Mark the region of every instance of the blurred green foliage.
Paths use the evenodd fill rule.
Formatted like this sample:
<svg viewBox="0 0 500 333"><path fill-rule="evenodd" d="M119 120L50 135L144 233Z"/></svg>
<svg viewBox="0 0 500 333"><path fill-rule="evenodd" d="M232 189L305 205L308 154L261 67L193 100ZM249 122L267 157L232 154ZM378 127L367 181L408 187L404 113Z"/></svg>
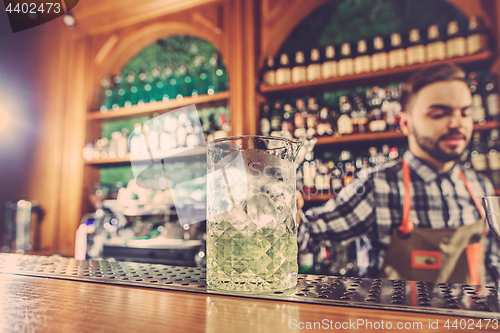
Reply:
<svg viewBox="0 0 500 333"><path fill-rule="evenodd" d="M457 20L462 31L467 31L467 17L446 1L437 0L337 0L325 4L312 13L295 28L282 46L279 53L293 53L298 50L307 50L317 47L325 47L329 45L339 45L345 42L355 42L361 39L372 39L377 36L389 36L395 32L401 33L403 38L410 30L415 28L425 30L430 24L438 24L441 34L446 33L446 26L450 20Z"/></svg>
<svg viewBox="0 0 500 333"><path fill-rule="evenodd" d="M186 65L189 70L196 70L195 58L202 56L204 61L208 61L215 53L219 58L220 56L216 48L210 43L204 40L195 37L179 35L159 40L144 49L123 68L122 73L124 75L131 71L138 73L144 70L149 71L156 67L163 68L170 65L174 70L182 65Z"/></svg>

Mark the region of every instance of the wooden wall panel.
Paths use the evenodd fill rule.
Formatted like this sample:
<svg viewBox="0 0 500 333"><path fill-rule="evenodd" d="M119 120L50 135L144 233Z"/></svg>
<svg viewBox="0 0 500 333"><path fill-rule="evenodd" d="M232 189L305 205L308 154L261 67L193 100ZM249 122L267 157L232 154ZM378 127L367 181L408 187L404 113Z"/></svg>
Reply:
<svg viewBox="0 0 500 333"><path fill-rule="evenodd" d="M121 0L118 2L114 0L86 0L79 3L72 11L77 21L76 34L83 36L93 35L110 32L120 28L126 28L138 23L143 23L168 14L181 13L191 8L212 3L222 2L219 0L143 0L139 1L135 0Z"/></svg>
<svg viewBox="0 0 500 333"><path fill-rule="evenodd" d="M67 89L63 127L62 165L60 194L58 240L58 249L60 254L72 256L74 252L74 245L75 233L81 217L82 190L84 186L84 163L82 155L82 149L85 143L86 121L86 116L89 106L87 102L90 89L89 84L89 71L90 67L89 48L89 42L87 38L72 40L70 45L69 60L67 71L69 79L67 85Z"/></svg>
<svg viewBox="0 0 500 333"><path fill-rule="evenodd" d="M39 119L38 128L40 129L38 140L32 143L37 147L33 158L32 169L29 175L29 198L37 201L45 211L45 216L41 225L40 244L42 252L54 253L57 249L57 232L59 221L60 196L63 144L64 140L62 128L65 111L65 100L66 86L68 78L67 74L70 46L70 40L67 30L63 28L61 22L53 21L44 26L44 32L36 45L38 56L36 60L40 62L39 71L33 78L36 82L35 94L39 109L37 110Z"/></svg>

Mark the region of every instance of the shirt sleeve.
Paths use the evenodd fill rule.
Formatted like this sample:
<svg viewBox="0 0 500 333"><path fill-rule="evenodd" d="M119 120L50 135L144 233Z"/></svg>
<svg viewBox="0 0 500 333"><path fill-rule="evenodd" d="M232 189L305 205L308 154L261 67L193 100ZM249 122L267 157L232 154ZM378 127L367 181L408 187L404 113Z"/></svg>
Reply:
<svg viewBox="0 0 500 333"><path fill-rule="evenodd" d="M375 226L375 200L373 179L368 177L363 179L357 178L343 188L336 198L331 199L322 206L311 208L301 215L303 220L299 227L298 236L299 252L304 253L316 251L321 245L330 242L336 242L356 237L365 233Z"/></svg>

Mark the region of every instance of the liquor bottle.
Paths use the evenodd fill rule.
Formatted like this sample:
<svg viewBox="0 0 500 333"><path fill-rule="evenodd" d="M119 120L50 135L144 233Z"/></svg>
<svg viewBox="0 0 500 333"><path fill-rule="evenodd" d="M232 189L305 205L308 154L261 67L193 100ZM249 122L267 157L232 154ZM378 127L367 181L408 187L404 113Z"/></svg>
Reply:
<svg viewBox="0 0 500 333"><path fill-rule="evenodd" d="M307 115L307 111L304 100L300 98L299 97L296 101L296 107L294 117L294 121L295 127L294 136L297 138L303 138L307 136L306 123Z"/></svg>
<svg viewBox="0 0 500 333"><path fill-rule="evenodd" d="M373 39L373 53L371 57L371 67L372 71L384 70L387 69L388 55L386 52L383 38L379 36L378 36Z"/></svg>
<svg viewBox="0 0 500 333"><path fill-rule="evenodd" d="M307 128L306 137L311 138L317 134L318 116L318 109L319 107L316 101L316 98L312 97L311 96L308 100L308 110L306 120L306 124Z"/></svg>
<svg viewBox="0 0 500 333"><path fill-rule="evenodd" d="M338 132L340 135L347 134L351 134L353 131L353 124L350 115L352 111L352 106L347 96L341 96L339 99L340 118L339 116L337 123Z"/></svg>
<svg viewBox="0 0 500 333"><path fill-rule="evenodd" d="M135 125L134 123L134 129L131 133L129 137L129 141L130 143L129 147L131 156L132 155L139 155L141 152L141 139L143 140L141 124L140 123L136 123Z"/></svg>
<svg viewBox="0 0 500 333"><path fill-rule="evenodd" d="M198 94L207 94L208 90L211 85L210 83L210 79L208 74L211 66L209 61L205 60L204 56L203 58L198 58L202 61L201 62L198 68L199 70L197 81L197 88Z"/></svg>
<svg viewBox="0 0 500 333"><path fill-rule="evenodd" d="M270 123L271 131L270 135L273 136L279 136L280 131L281 127L281 103L277 100L274 105L274 107L271 112Z"/></svg>
<svg viewBox="0 0 500 333"><path fill-rule="evenodd" d="M388 111L386 114L387 129L390 131L401 131L399 123L400 116L402 108L400 101L400 94L401 84L394 84L389 87L390 92L389 97L389 106Z"/></svg>
<svg viewBox="0 0 500 333"><path fill-rule="evenodd" d="M488 141L488 163L490 171L490 177L494 187L496 188L500 188L500 138L498 129L492 129L490 133Z"/></svg>
<svg viewBox="0 0 500 333"><path fill-rule="evenodd" d="M154 89L153 95L155 100L158 101L162 101L163 99L164 94L165 90L165 84L164 71L160 68L158 68L158 76L153 84L153 91Z"/></svg>
<svg viewBox="0 0 500 333"><path fill-rule="evenodd" d="M407 49L407 65L411 65L419 63L423 63L426 61L425 56L425 47L421 40L420 33L418 29L412 29L409 33L409 45Z"/></svg>
<svg viewBox="0 0 500 333"><path fill-rule="evenodd" d="M305 161L303 164L302 170L303 172L303 176L304 192L307 193L311 194L316 192L315 184L316 172L317 172L316 167L316 163L313 161Z"/></svg>
<svg viewBox="0 0 500 333"><path fill-rule="evenodd" d="M291 70L291 79L292 83L297 83L306 81L306 71L304 53L301 51L297 51L295 54L295 59L294 64Z"/></svg>
<svg viewBox="0 0 500 333"><path fill-rule="evenodd" d="M322 74L321 71L321 64L320 53L318 48L313 48L310 53L309 64L308 62L306 73L307 71L307 80L310 81L321 79Z"/></svg>
<svg viewBox="0 0 500 333"><path fill-rule="evenodd" d="M274 86L276 83L276 78L275 65L274 58L271 56L267 57L267 58L263 72L263 83L266 85L270 86Z"/></svg>
<svg viewBox="0 0 500 333"><path fill-rule="evenodd" d="M469 20L468 35L466 39L467 45L467 54L471 55L479 52L483 51L488 48L488 38L487 31L484 26L483 20L479 17L470 17Z"/></svg>
<svg viewBox="0 0 500 333"><path fill-rule="evenodd" d="M371 132L381 132L385 130L387 126L387 122L384 116L385 111L382 106L384 101L383 101L381 92L382 88L375 86L367 90L366 95L367 102L371 109L370 114L371 122L370 120L369 128Z"/></svg>
<svg viewBox="0 0 500 333"><path fill-rule="evenodd" d="M338 76L337 75L337 65L335 47L332 45L330 45L325 48L325 61L321 64L322 78L325 79Z"/></svg>
<svg viewBox="0 0 500 333"><path fill-rule="evenodd" d="M446 57L446 46L443 40L440 35L438 25L434 24L430 26L429 25L427 34L428 42L426 46L427 54L427 61L429 62L437 60L444 60Z"/></svg>
<svg viewBox="0 0 500 333"><path fill-rule="evenodd" d="M270 117L269 110L269 104L264 102L261 106L260 123L260 134L264 136L269 136L271 129L271 127L269 117Z"/></svg>
<svg viewBox="0 0 500 333"><path fill-rule="evenodd" d="M217 57L217 68L215 73L216 73L217 84L216 91L217 92L227 91L228 87L228 80L227 76L226 67L221 57Z"/></svg>
<svg viewBox="0 0 500 333"><path fill-rule="evenodd" d="M121 74L120 74L113 76L113 86L112 103L112 107L110 107L114 110L117 110L123 105L125 92L123 88L121 86L122 81L122 77Z"/></svg>
<svg viewBox="0 0 500 333"><path fill-rule="evenodd" d="M185 86L183 96L188 97L196 97L198 96L198 92L195 88L195 83L193 78L192 71L186 65L186 69L185 76L183 79L183 85Z"/></svg>
<svg viewBox="0 0 500 333"><path fill-rule="evenodd" d="M316 132L319 136L328 135L332 135L333 133L332 125L330 123L330 112L328 111L328 107L324 106L319 110L318 119L318 125L316 128Z"/></svg>
<svg viewBox="0 0 500 333"><path fill-rule="evenodd" d="M215 112L211 112L208 118L209 118L209 127L208 134L206 140L208 142L210 142L214 140L214 134L216 130L215 127Z"/></svg>
<svg viewBox="0 0 500 333"><path fill-rule="evenodd" d="M161 123L160 119L155 114L153 117L153 122L148 132L145 133L148 139L148 142L150 151L154 152L158 150L159 150L160 131Z"/></svg>
<svg viewBox="0 0 500 333"><path fill-rule="evenodd" d="M365 133L368 129L368 119L367 110L365 106L361 96L357 94L352 98L357 112L357 117L355 125L353 124L356 128L357 129L353 131L355 132L360 133Z"/></svg>
<svg viewBox="0 0 500 333"><path fill-rule="evenodd" d="M280 64L276 71L276 85L280 85L287 84L291 83L291 72L288 55L286 53L282 53L280 57Z"/></svg>
<svg viewBox="0 0 500 333"><path fill-rule="evenodd" d="M105 78L100 81L101 87L102 97L101 95L100 110L102 113L107 112L112 106L113 96L113 92L111 88L111 82L110 78Z"/></svg>
<svg viewBox="0 0 500 333"><path fill-rule="evenodd" d="M333 192L333 193L338 194L342 188L343 187L342 172L342 164L337 164L333 169L330 174L331 176L331 188Z"/></svg>
<svg viewBox="0 0 500 333"><path fill-rule="evenodd" d="M355 176L355 167L353 163L349 161L345 163L345 174L343 180L343 186L347 186L348 184L354 180Z"/></svg>
<svg viewBox="0 0 500 333"><path fill-rule="evenodd" d="M169 79L169 95L168 95L171 100L176 99L180 96L182 99L182 95L180 93L180 83L175 72L178 72L172 70L172 72ZM209 84L207 88L207 93L212 94L213 94L213 88L211 84L209 79Z"/></svg>
<svg viewBox="0 0 500 333"><path fill-rule="evenodd" d="M368 149L369 153L369 159L368 159L370 166L371 167L373 168L378 166L377 152L377 148L372 146Z"/></svg>
<svg viewBox="0 0 500 333"><path fill-rule="evenodd" d="M187 72L187 68L185 64L181 64L177 69L175 74L177 79L179 83L179 93L176 97L177 100L182 100L184 96L185 97L189 96L190 94L188 84L189 83L191 82L191 78L188 76ZM213 73L212 82L213 90L215 93L215 84L214 84L216 81L215 77L215 73Z"/></svg>
<svg viewBox="0 0 500 333"><path fill-rule="evenodd" d="M500 120L500 114L498 84L498 77L494 74L490 72L485 76L484 81L485 85L484 86L484 97L486 104L489 119L494 120Z"/></svg>
<svg viewBox="0 0 500 333"><path fill-rule="evenodd" d="M351 54L351 47L350 43L344 43L341 47L341 58L338 62L338 76L343 77L341 76L352 75L353 73L353 60Z"/></svg>
<svg viewBox="0 0 500 333"><path fill-rule="evenodd" d="M477 171L484 171L488 169L488 163L486 153L487 152L481 139L481 133L476 131L473 135L471 146L471 163L473 168Z"/></svg>
<svg viewBox="0 0 500 333"><path fill-rule="evenodd" d="M388 51L389 68L393 68L405 66L406 62L405 50L402 44L401 34L397 33L393 33L391 36L391 48L389 52Z"/></svg>
<svg viewBox="0 0 500 333"><path fill-rule="evenodd" d="M170 99L174 97L171 90L170 80L173 72L171 66L166 66L162 71L160 75L160 81L161 81L163 85L162 84L161 100L166 103ZM206 85L204 91L202 92L206 93ZM200 77L200 81L201 83L201 79Z"/></svg>
<svg viewBox="0 0 500 333"><path fill-rule="evenodd" d="M151 97L150 101L161 101L162 99L163 82L162 82L160 77L162 72L160 66L159 68L158 66L153 69L151 73L152 75L152 83L151 81L152 89Z"/></svg>
<svg viewBox="0 0 500 333"><path fill-rule="evenodd" d="M399 152L397 147L391 147L389 151L388 157L389 161L396 160L399 156Z"/></svg>
<svg viewBox="0 0 500 333"><path fill-rule="evenodd" d="M367 45L366 40L359 40L357 44L357 50L356 55L354 59L354 73L357 74L365 73L370 71L370 56L368 53L368 49Z"/></svg>
<svg viewBox="0 0 500 333"><path fill-rule="evenodd" d="M227 137L230 130L229 122L228 121L226 116L225 109L224 107L219 107L217 111L218 115L217 129L214 133L214 139L217 139Z"/></svg>
<svg viewBox="0 0 500 333"><path fill-rule="evenodd" d="M472 118L475 123L484 123L486 118L486 114L485 110L483 106L483 100L478 88L479 86L478 80L476 72L470 72L468 75L468 79L469 89L472 95Z"/></svg>
<svg viewBox="0 0 500 333"><path fill-rule="evenodd" d="M466 48L466 40L459 28L458 22L455 20L452 21L447 24L447 42L446 40L447 56L449 58L460 57L465 56L467 51Z"/></svg>
<svg viewBox="0 0 500 333"><path fill-rule="evenodd" d="M319 160L317 161L319 161L317 169L317 174L315 178L315 186L317 190L321 193L330 193L330 187L331 187L329 174L327 165L321 162L323 161Z"/></svg>
<svg viewBox="0 0 500 333"><path fill-rule="evenodd" d="M186 141L188 133L188 128L191 124L188 115L185 113L180 113L177 119L178 125L175 131L177 146L177 148L186 147Z"/></svg>
<svg viewBox="0 0 500 333"><path fill-rule="evenodd" d="M292 105L288 104L285 104L283 108L284 110L282 117L281 123L281 127L282 135L287 137L289 138L293 138L294 133L293 118L293 109Z"/></svg>

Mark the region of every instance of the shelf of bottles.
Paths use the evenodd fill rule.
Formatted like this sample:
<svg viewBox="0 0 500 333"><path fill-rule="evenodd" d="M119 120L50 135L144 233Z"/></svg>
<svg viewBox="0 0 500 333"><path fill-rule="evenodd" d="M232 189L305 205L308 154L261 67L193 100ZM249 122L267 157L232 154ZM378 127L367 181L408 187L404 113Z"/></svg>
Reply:
<svg viewBox="0 0 500 333"><path fill-rule="evenodd" d="M147 71L143 70L137 74L132 71L101 80L101 94L99 111L93 111L88 114L87 120L95 120L116 119L142 115L148 115L160 111L166 111L192 104L197 104L224 101L228 99L228 80L225 66L217 54L213 54L211 58L206 60L202 57L193 57L193 64L182 65L174 69L170 64L163 68L159 66Z"/></svg>
<svg viewBox="0 0 500 333"><path fill-rule="evenodd" d="M406 149L406 138L399 128L399 116L402 110L399 100L403 83L394 80L404 79L415 70L433 64L450 61L460 65L467 70L467 82L472 95L472 116L474 123L474 137L460 160L464 166L486 174L493 182L496 193L500 193L500 149L498 134L500 126L500 114L497 76L486 69L493 56L489 49L489 37L478 18L470 18L468 34L460 34L456 21L448 23L447 38L440 38L437 25L428 26L426 39L421 38L421 31L414 29L403 40L399 32L386 37L376 37L369 43L365 40L339 46L331 45L323 49L315 48L307 52L307 60L303 51L297 51L292 62L290 54L280 54L278 59L269 58L263 70L260 91L267 95L267 100L260 108L260 135L277 135L308 140L316 136L316 147L300 168L298 174L298 185L306 201L324 201L333 197L355 177L377 167L382 163L402 156ZM336 157L328 148L335 143L335 151L340 153ZM374 146L367 149L366 142Z"/></svg>
<svg viewBox="0 0 500 333"><path fill-rule="evenodd" d="M301 91L305 89L340 88L365 84L370 80L380 82L385 79L392 80L396 78L403 79L416 70L426 66L430 63L437 64L441 62L451 61L462 66L490 62L493 58L493 54L489 49L489 36L480 19L472 16L469 21L469 30L465 33L459 30L458 21L452 21L448 24L446 37L441 34L437 25L428 26L426 37L419 29L410 30L404 37L399 33L394 33L390 36L377 36L372 41L361 40L356 43L344 43L340 45L330 45L323 48L313 48L308 52L298 51L294 54L281 53L276 58L272 57L267 58L262 72L260 90L262 94L288 93Z"/></svg>
<svg viewBox="0 0 500 333"><path fill-rule="evenodd" d="M304 162L298 171L297 176L298 189L303 195L304 201L326 201L334 197L348 184L356 177L362 178L385 163L401 157L407 149L406 145L398 144L391 146L385 143L380 145L374 145L368 149L364 146L341 150L339 154L327 149L327 146L319 147L321 151L316 153L317 157ZM470 144L464 151L460 159L460 164L467 169L472 169L487 176L492 182L496 195L500 195L500 129L498 120L482 125L478 131L474 131ZM475 127L481 126L476 124Z"/></svg>
<svg viewBox="0 0 500 333"><path fill-rule="evenodd" d="M120 124L115 121L103 124L103 129L113 125L113 130L106 130L95 143L89 142L83 150L85 164L100 167L127 165L132 161L150 162L154 156L155 160L163 157L180 161L206 154L206 146L200 141L201 133L207 142L226 136L230 130L229 121L229 109L225 106L200 108L197 112L200 121L191 117L186 113L175 114L167 113L160 115L153 114L153 118L146 117L129 119L126 123L125 127L120 129ZM142 133L147 133L148 141L142 139ZM147 128L143 127L146 122L152 125ZM154 121L149 122L149 118Z"/></svg>

